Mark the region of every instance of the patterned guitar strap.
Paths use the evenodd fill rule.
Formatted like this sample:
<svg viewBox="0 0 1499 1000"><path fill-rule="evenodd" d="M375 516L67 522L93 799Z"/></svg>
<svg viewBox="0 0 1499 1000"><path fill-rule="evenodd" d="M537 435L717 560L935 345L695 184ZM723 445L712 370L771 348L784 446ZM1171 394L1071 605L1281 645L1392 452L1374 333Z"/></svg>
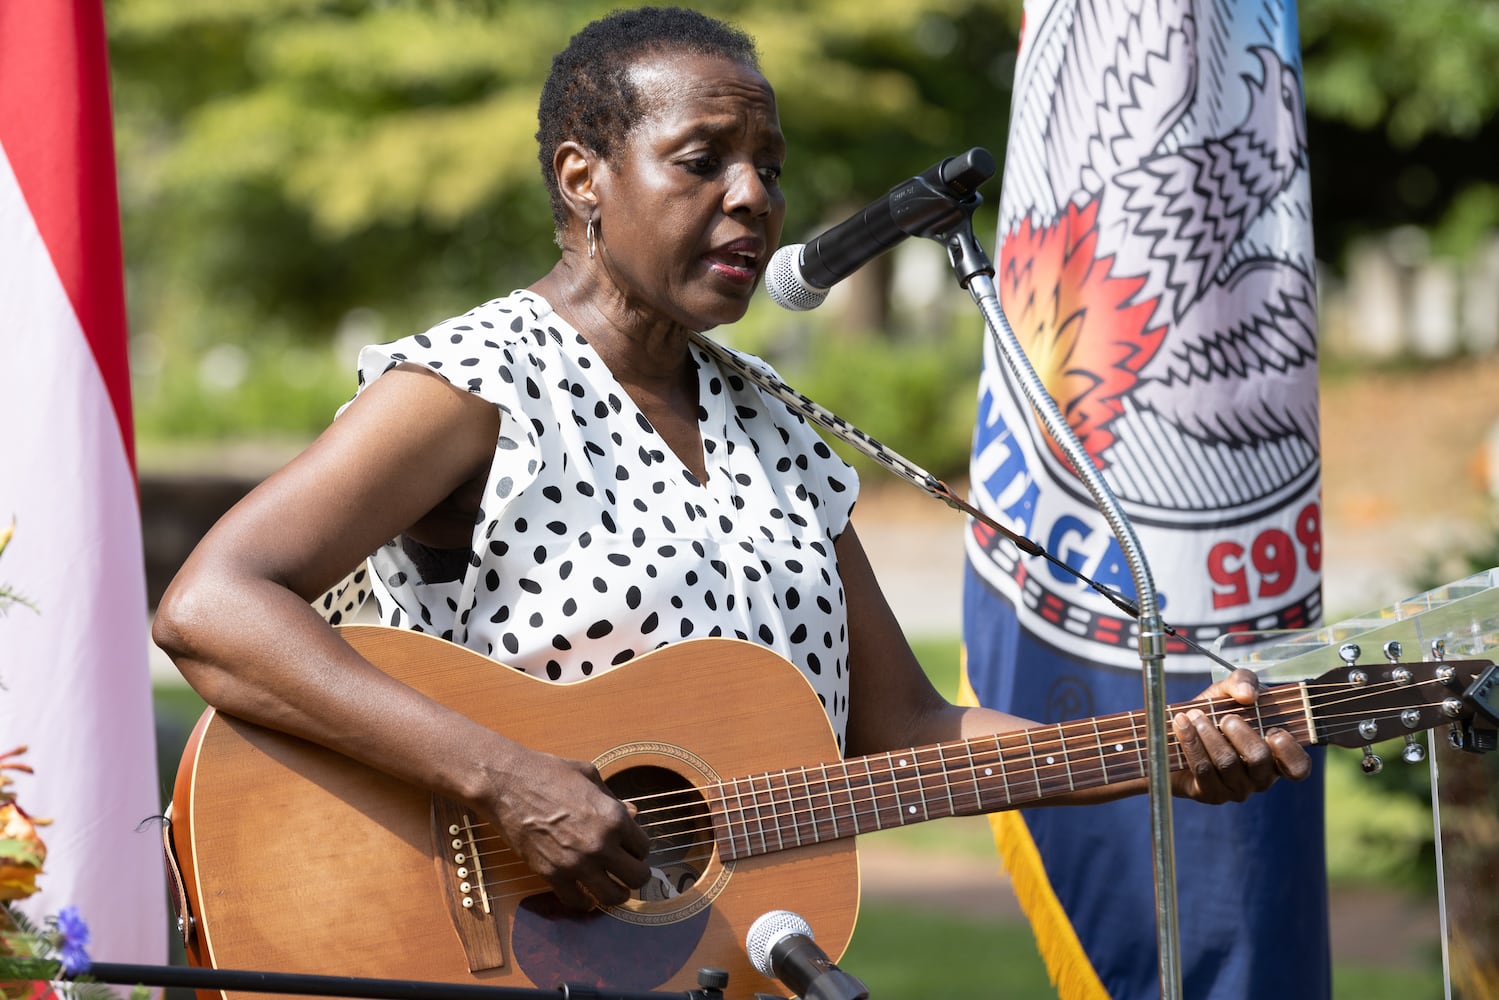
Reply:
<svg viewBox="0 0 1499 1000"><path fill-rule="evenodd" d="M741 373L818 425L825 428L888 470L935 498L964 513L1011 542L1025 554L1043 559L1081 581L1132 619L1139 619L1139 609L1129 598L1061 561L1036 542L1005 527L958 496L946 483L784 383L769 372L756 368L739 356L699 335L694 335L696 340L723 364ZM1165 622L1161 622L1162 631L1231 672L1235 667L1217 653L1203 646L1186 633Z"/></svg>
<svg viewBox="0 0 1499 1000"><path fill-rule="evenodd" d="M832 433L890 472L951 507L968 515L1009 540L1028 555L1050 558L1042 547L1029 539L1001 525L968 503L939 478L793 388L768 371L750 364L745 358L698 334L694 334L694 340L722 364L752 380L763 390L781 400L808 420Z"/></svg>

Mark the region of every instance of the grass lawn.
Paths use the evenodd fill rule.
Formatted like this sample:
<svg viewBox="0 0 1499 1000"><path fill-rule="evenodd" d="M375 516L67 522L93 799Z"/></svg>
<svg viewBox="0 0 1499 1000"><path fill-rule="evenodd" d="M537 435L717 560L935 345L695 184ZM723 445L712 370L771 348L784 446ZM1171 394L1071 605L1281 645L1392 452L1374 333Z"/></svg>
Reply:
<svg viewBox="0 0 1499 1000"><path fill-rule="evenodd" d="M989 1000L1033 1000L1055 996L1027 925L1021 922L970 920L955 916L867 904L862 907L854 938L840 965L868 985L872 1000L936 1000L940 998L985 998ZM1335 963L1333 1000L1408 1000L1441 996L1440 968L1362 967Z"/></svg>

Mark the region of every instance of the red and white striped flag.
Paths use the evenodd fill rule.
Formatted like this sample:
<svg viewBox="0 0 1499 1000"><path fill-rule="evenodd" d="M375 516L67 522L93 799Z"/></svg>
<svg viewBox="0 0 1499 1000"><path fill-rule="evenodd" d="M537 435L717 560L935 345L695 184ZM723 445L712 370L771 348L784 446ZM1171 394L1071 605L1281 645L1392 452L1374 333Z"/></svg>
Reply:
<svg viewBox="0 0 1499 1000"><path fill-rule="evenodd" d="M43 832L49 851L40 893L25 904L38 915L74 904L90 927L93 959L114 962L163 962L167 951L166 901L158 825L148 820L160 812L149 674L144 564L134 458L122 268L106 44L100 0L22 0L0 3L0 522L15 519L16 533L0 561L0 579L36 606L12 609L0 622L0 744L27 744L35 775L17 779L18 800L30 813L54 819Z"/></svg>

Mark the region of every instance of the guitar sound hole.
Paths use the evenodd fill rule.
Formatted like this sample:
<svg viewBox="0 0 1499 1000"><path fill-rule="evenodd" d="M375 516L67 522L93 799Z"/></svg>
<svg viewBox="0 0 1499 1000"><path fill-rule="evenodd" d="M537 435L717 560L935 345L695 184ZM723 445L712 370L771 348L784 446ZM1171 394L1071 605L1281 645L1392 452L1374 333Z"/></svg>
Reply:
<svg viewBox="0 0 1499 1000"><path fill-rule="evenodd" d="M636 805L638 821L653 840L649 861L652 876L645 885L633 893L634 900L644 903L669 903L696 885L712 857L714 842L707 804L698 790L681 775L662 767L639 766L626 769L606 779L606 784L619 798Z"/></svg>

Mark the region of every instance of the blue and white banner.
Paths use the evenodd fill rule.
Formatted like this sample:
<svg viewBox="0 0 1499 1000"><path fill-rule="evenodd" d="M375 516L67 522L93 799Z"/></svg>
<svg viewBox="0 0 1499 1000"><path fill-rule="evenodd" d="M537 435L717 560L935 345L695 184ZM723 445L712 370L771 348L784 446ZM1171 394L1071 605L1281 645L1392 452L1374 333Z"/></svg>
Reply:
<svg viewBox="0 0 1499 1000"><path fill-rule="evenodd" d="M1292 0L1195 4L1181 0L1053 0L1026 3L1000 205L998 282L1004 310L1028 358L1135 526L1154 576L1165 621L1206 647L1223 632L1317 624L1322 613L1315 275L1297 25ZM1320 775L1300 785L1283 784L1241 806L1175 805L1185 993L1193 998L1330 995ZM979 702L1047 723L1140 707L1143 701L1135 623L1065 570L1022 555L1007 541L976 523L969 534L964 626L969 684ZM1139 798L1090 809L1040 809L996 817L996 837L1063 996L1158 997L1156 928L1147 802ZM1116 539L989 345L986 352L970 472L974 504L1088 577L1134 597L1135 586ZM1166 663L1171 701L1192 697L1210 681L1208 662L1174 639Z"/></svg>

